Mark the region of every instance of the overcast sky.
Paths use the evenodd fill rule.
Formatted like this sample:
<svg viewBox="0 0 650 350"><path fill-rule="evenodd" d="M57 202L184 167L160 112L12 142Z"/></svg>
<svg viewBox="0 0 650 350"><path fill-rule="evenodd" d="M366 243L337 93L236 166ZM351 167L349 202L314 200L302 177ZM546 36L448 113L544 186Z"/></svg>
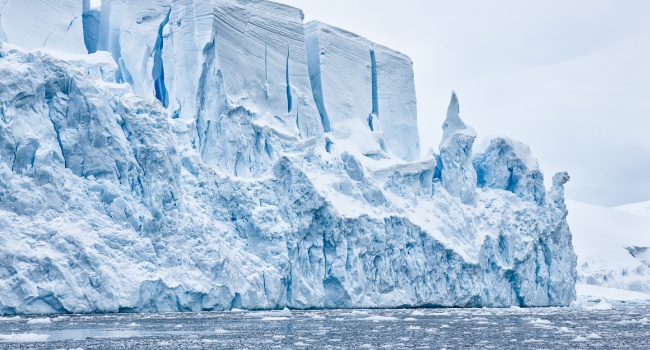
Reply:
<svg viewBox="0 0 650 350"><path fill-rule="evenodd" d="M561 1L557 0L533 1L509 0L490 1L374 0L275 0L303 9L307 21L316 19L344 28L409 55L414 62L418 105L419 128L423 150L437 146L441 138L441 127L452 88L458 92L463 119L477 130L479 143L486 137L506 135L529 144L549 180L556 171L568 170L573 178L566 189L568 198L607 206L650 200L650 0L607 1Z"/></svg>

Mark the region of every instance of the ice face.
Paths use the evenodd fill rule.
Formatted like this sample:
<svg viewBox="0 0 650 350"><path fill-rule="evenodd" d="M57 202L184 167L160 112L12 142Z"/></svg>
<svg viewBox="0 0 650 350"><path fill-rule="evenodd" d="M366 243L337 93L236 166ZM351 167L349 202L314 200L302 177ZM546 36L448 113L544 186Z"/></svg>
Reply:
<svg viewBox="0 0 650 350"><path fill-rule="evenodd" d="M312 95L307 68L305 41L301 10L265 1L193 1L123 2L116 0L102 3L102 25L112 51L117 61L123 63L122 76L138 95L155 97L172 111L172 116L194 124L193 140L201 151L201 160L215 168L237 176L256 177L269 170L279 154L268 146L279 135L270 131L269 126L290 142L321 136L322 128ZM291 148L291 145L277 145L278 148Z"/></svg>
<svg viewBox="0 0 650 350"><path fill-rule="evenodd" d="M306 24L307 50L311 82L324 130L331 131L336 138L353 140L358 144L357 148L366 148L365 153L380 149L390 152L403 160L410 161L419 158L420 152L412 62L408 57L400 53L369 41L352 33L315 21Z"/></svg>
<svg viewBox="0 0 650 350"><path fill-rule="evenodd" d="M55 1L41 0L26 1L20 0L1 0L0 5L0 12L2 28L0 32L4 31L4 35L0 34L0 38L4 37L4 41L16 44L26 48L49 48L78 54L87 53L84 41L82 18L82 0L59 0Z"/></svg>
<svg viewBox="0 0 650 350"><path fill-rule="evenodd" d="M212 31L203 35L208 41L200 48L203 53L199 84L196 128L198 141L201 146L203 161L236 176L255 177L270 169L272 164L283 150L291 149L295 143L322 135L322 128L311 92L307 67L304 33L301 10L265 1L217 1L214 6L214 16L209 27ZM173 90L173 85L169 93L172 101L184 91ZM183 74L183 67L177 67L176 71Z"/></svg>
<svg viewBox="0 0 650 350"><path fill-rule="evenodd" d="M452 92L451 100L448 109L446 118L443 124L443 138L440 145L440 151L442 184L449 193L461 199L462 203L470 205L476 204L476 192L477 176L471 160L472 156L472 149L476 136L475 130L464 123L460 117L460 113L459 102L456 93Z"/></svg>
<svg viewBox="0 0 650 350"><path fill-rule="evenodd" d="M490 145L483 153L475 155L473 163L478 175L478 186L511 191L523 199L537 202L539 204L543 203L545 194L543 174L540 169L528 146L518 141L502 136L491 141Z"/></svg>
<svg viewBox="0 0 650 350"><path fill-rule="evenodd" d="M27 313L218 310L234 308L326 308L429 306L531 306L568 305L575 297L575 261L562 190L568 175L558 175L545 201L532 201L511 192L484 186L476 191L478 182L471 160L475 133L459 119L457 101L452 101L440 155L430 154L416 161L405 161L418 152L415 117L403 108L415 105L409 60L399 54L322 24L305 35L301 10L264 1L197 1L185 0L136 2L103 0L101 5L97 52L91 55L30 51L3 43L0 57L0 314ZM313 40L349 46L351 52L326 51L318 74L313 75ZM327 92L337 79L349 82L360 95L347 105L342 97ZM363 50L363 63L357 76L351 65L337 75L328 65L354 61ZM480 163L495 174L504 173L503 158L488 156ZM528 165L527 157L513 145L513 157ZM391 143L399 135L409 141L400 148ZM330 126L320 116L325 106ZM485 154L498 154L506 145Z"/></svg>
<svg viewBox="0 0 650 350"><path fill-rule="evenodd" d="M2 16L2 5L0 2L0 43L4 41L5 43L7 40L7 38L5 33L4 32Z"/></svg>

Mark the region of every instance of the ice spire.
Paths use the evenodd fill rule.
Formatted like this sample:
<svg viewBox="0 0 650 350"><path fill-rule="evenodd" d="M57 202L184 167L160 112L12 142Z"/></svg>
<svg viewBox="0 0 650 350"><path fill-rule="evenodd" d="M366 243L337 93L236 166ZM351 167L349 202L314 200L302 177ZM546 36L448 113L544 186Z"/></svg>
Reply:
<svg viewBox="0 0 650 350"><path fill-rule="evenodd" d="M452 91L451 99L446 118L443 124L443 138L440 145L440 154L442 165L442 183L449 193L460 198L464 204L473 205L477 202L475 193L477 181L477 175L471 161L473 144L476 137L474 129L464 123L459 116L459 103L455 91Z"/></svg>
<svg viewBox="0 0 650 350"><path fill-rule="evenodd" d="M471 136L476 137L476 134L474 130L471 126L466 125L460 117L460 111L458 98L456 92L452 90L451 100L448 108L446 118L443 124L443 138L440 146L442 147L451 137L453 135L457 133L462 133Z"/></svg>

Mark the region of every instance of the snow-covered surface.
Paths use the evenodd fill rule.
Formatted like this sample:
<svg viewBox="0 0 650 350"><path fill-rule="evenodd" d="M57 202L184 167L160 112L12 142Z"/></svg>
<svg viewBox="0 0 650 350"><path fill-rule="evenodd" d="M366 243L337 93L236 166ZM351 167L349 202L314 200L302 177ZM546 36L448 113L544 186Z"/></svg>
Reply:
<svg viewBox="0 0 650 350"><path fill-rule="evenodd" d="M24 343L43 342L47 341L50 337L49 335L43 334L25 333L20 334L0 334L0 343Z"/></svg>
<svg viewBox="0 0 650 350"><path fill-rule="evenodd" d="M301 10L261 0L188 1L184 0L136 1L104 0L87 43L96 39L99 52L87 56L60 47L31 51L4 43L0 51L0 314L141 311L187 311L231 309L334 308L419 306L534 306L567 305L575 299L576 260L565 215L564 188L569 174L557 173L548 192L534 186L479 187L473 156L474 130L460 119L458 97L453 93L440 150L420 159L411 62L406 56L325 24L303 25ZM508 158L488 157L480 162L484 179L517 173L516 179L542 179L526 146L507 140ZM322 92L341 90L336 81L349 82L350 96L313 92L315 71L321 78ZM323 106L328 107L329 128L322 118ZM263 316L278 322L287 315ZM333 48L350 46L349 55ZM506 166L490 166L491 159Z"/></svg>
<svg viewBox="0 0 650 350"><path fill-rule="evenodd" d="M639 216L650 220L650 201L646 201L644 202L634 203L616 207L614 209L621 211Z"/></svg>
<svg viewBox="0 0 650 350"><path fill-rule="evenodd" d="M650 220L612 208L602 207L569 200L567 204L569 211L568 219L573 235L573 243L578 259L578 283L624 290L635 291L650 294Z"/></svg>
<svg viewBox="0 0 650 350"><path fill-rule="evenodd" d="M637 303L650 304L650 294L634 291L622 289L604 287L600 286L578 283L576 286L578 300L584 300L584 301L601 299L601 300L630 303L631 302Z"/></svg>

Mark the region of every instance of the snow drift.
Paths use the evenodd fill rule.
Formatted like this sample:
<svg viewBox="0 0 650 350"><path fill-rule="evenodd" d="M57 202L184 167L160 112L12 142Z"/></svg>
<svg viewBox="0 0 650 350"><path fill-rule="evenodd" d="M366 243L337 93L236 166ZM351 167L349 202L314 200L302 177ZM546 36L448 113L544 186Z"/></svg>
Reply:
<svg viewBox="0 0 650 350"><path fill-rule="evenodd" d="M301 10L261 0L171 0L147 1L103 0L100 10L68 5L66 1L31 2L5 0L1 7L4 45L0 49L0 313L124 312L247 309L430 306L534 306L567 305L575 298L575 262L563 193L568 174L557 174L549 191L543 189L543 176L526 145L501 137L482 154L472 154L475 132L460 119L458 98L453 94L439 153L420 157L412 65L407 56L320 22L304 25ZM43 23L20 33L17 26L30 21ZM76 17L68 29L60 24ZM80 55L80 48L98 52Z"/></svg>

